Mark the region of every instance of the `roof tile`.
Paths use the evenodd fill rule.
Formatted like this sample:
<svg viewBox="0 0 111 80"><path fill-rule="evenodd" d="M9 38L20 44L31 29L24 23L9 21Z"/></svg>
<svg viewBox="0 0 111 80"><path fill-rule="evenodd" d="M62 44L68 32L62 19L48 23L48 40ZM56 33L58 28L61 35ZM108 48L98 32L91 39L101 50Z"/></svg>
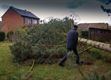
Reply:
<svg viewBox="0 0 111 80"><path fill-rule="evenodd" d="M14 10L22 16L27 17L35 18L36 19L41 19L39 18L29 11L16 8L11 6L10 8Z"/></svg>

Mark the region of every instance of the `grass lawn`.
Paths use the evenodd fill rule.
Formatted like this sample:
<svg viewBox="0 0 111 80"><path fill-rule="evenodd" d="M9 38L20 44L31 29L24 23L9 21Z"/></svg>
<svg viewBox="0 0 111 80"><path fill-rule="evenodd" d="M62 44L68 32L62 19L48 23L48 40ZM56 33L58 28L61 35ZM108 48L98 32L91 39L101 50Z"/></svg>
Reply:
<svg viewBox="0 0 111 80"><path fill-rule="evenodd" d="M66 63L66 66L65 67L61 67L56 64L51 65L45 64L39 65L41 64L36 64L34 68L32 74L31 72L31 77L27 80L84 80L82 79L85 75L86 76L91 73L96 72L100 74L98 75L104 75L111 80L111 78L109 78L109 72L111 76L111 63L108 63L102 60L96 60L92 62L95 64L91 65L87 65L77 66L74 64L72 63L74 62L69 59L68 60ZM23 77L25 73L26 74L30 67L30 66L22 65L16 64L18 63L13 63L12 57L14 57L11 54L9 47L12 44L8 42L0 42L0 80L22 80L21 77ZM102 51L105 55L106 57L106 53L108 56L111 56L111 54L107 52ZM84 55L80 57L82 57L82 58L87 55ZM86 57L84 58L88 58L83 60L89 60L87 59L89 58ZM81 73L82 70L83 76ZM71 65L70 63L71 61Z"/></svg>

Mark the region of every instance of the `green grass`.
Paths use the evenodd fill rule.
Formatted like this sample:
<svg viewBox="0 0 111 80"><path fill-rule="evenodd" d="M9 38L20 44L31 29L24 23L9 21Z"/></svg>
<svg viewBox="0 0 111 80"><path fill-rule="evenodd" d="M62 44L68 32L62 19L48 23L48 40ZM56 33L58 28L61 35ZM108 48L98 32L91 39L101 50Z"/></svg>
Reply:
<svg viewBox="0 0 111 80"><path fill-rule="evenodd" d="M44 64L40 65L36 64L34 68L31 76L29 80L82 80L83 76L81 74L79 70L79 68L86 77L89 73L95 72L99 73L101 75L108 75L106 74L110 71L111 73L111 63L107 63L103 60L95 60L93 65L89 65L75 66L77 65L73 64L75 62L70 60L72 59L69 58L66 63L66 66L62 68L63 67L58 66L57 64L49 65ZM9 47L12 44L8 42L0 42L0 80L21 80L21 76L22 77L26 74L30 67L30 66L22 65L16 64L18 63L13 63L13 56L11 54ZM81 56L83 59L84 60L88 60L88 56L90 55L86 54L85 56L85 54ZM102 51L101 50L102 56L104 52L106 54L103 56L110 56L111 54L110 54L107 52ZM85 58L87 59L84 59Z"/></svg>

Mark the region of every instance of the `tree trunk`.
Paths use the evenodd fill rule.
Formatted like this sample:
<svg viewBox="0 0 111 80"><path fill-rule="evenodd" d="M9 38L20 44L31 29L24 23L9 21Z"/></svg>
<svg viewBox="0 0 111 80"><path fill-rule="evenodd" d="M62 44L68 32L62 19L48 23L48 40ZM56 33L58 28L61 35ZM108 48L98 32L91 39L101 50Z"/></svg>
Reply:
<svg viewBox="0 0 111 80"><path fill-rule="evenodd" d="M111 44L104 43L95 41L82 38L79 38L79 41L87 44L95 47L101 49L111 52Z"/></svg>

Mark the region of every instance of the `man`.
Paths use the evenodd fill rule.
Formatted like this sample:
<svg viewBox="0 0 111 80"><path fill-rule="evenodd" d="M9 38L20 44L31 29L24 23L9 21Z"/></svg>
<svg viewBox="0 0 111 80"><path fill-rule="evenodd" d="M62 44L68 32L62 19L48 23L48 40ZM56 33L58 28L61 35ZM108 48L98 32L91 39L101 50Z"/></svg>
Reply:
<svg viewBox="0 0 111 80"><path fill-rule="evenodd" d="M67 33L67 52L62 59L59 64L60 66L64 66L64 62L67 60L68 54L70 51L74 51L72 52L75 53L76 57L76 64L80 64L80 58L77 51L78 39L78 34L77 30L78 26L76 25L74 25L72 29Z"/></svg>

